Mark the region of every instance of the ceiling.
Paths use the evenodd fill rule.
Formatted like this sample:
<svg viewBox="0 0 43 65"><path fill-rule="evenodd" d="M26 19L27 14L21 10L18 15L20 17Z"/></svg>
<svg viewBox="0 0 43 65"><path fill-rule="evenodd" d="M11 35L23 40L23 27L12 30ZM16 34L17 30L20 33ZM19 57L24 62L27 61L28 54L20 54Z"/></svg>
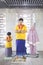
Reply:
<svg viewBox="0 0 43 65"><path fill-rule="evenodd" d="M14 7L19 8L24 8L22 7L28 8L26 7L31 8L43 8L43 0L0 0L0 8L16 8Z"/></svg>

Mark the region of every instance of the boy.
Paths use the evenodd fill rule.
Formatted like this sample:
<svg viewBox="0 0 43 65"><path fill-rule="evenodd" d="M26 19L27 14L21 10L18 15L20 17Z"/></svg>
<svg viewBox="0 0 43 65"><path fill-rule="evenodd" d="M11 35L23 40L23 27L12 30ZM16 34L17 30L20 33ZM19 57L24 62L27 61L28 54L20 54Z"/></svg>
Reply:
<svg viewBox="0 0 43 65"><path fill-rule="evenodd" d="M11 57L12 55L12 43L11 32L8 32L7 34L5 47L5 53L6 57Z"/></svg>

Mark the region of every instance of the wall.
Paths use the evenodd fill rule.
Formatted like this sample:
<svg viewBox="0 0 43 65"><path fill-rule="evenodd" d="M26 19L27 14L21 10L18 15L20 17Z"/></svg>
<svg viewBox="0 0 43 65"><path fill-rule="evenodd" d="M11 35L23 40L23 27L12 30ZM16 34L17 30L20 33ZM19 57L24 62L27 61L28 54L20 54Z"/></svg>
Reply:
<svg viewBox="0 0 43 65"><path fill-rule="evenodd" d="M40 43L39 44L37 44L37 49L38 51L43 51L43 9L27 9L27 10L22 10L22 9L19 10L19 9L0 9L0 13L5 13L6 14L6 34L8 31L11 31L12 34L12 38L13 38L13 50L16 50L16 42L15 42L15 31L14 31L15 26L17 24L17 20L19 15L18 14L22 14L22 12L25 14L26 12L28 15L30 13L32 14L32 13L35 13L35 16L36 16L36 29L37 29L37 33L38 33L39 39L40 40ZM19 13L17 14L17 13Z"/></svg>

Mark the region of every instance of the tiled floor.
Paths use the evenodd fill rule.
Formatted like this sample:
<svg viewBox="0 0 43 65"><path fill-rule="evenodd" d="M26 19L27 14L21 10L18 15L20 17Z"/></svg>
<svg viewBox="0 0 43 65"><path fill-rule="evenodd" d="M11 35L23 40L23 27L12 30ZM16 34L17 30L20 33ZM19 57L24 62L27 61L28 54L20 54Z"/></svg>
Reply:
<svg viewBox="0 0 43 65"><path fill-rule="evenodd" d="M34 58L28 57L27 58L25 63L11 63L13 62L9 60L5 61L7 60L4 60L4 49L0 48L0 65L43 65L43 52L39 52L39 57L38 58Z"/></svg>

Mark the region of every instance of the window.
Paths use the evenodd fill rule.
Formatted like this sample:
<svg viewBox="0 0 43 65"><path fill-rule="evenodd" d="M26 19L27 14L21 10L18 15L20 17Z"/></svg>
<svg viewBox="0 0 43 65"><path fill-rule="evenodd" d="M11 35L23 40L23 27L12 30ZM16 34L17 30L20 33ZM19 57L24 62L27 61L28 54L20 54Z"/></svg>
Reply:
<svg viewBox="0 0 43 65"><path fill-rule="evenodd" d="M5 39L6 31L6 19L5 14L0 14L0 44L4 44L5 43Z"/></svg>

